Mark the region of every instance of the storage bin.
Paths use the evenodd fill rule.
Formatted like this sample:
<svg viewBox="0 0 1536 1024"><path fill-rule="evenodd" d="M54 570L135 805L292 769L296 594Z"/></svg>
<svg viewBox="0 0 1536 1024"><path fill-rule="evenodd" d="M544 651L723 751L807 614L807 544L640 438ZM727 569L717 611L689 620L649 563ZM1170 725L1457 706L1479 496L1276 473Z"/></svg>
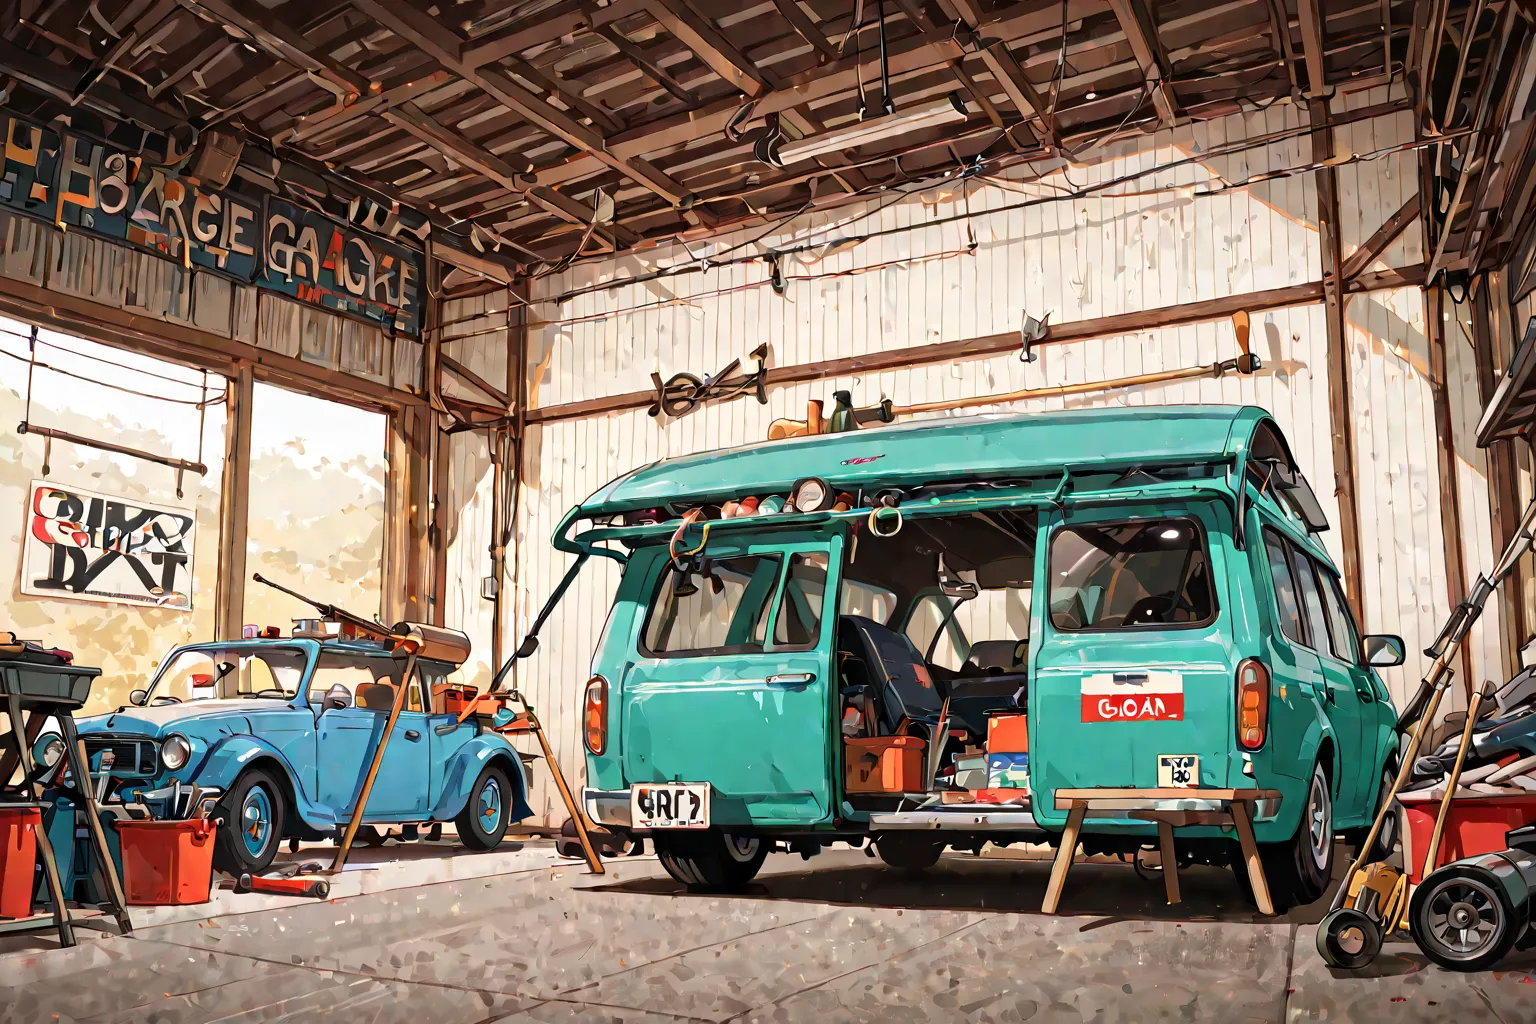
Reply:
<svg viewBox="0 0 1536 1024"><path fill-rule="evenodd" d="M1509 849L1505 836L1508 831L1536 820L1536 793L1512 795L1463 795L1452 800L1437 857L1437 867L1468 857ZM1400 798L1408 822L1403 847L1404 863L1409 869L1411 883L1418 884L1422 878L1423 863L1440 806L1439 798L1406 794Z"/></svg>
<svg viewBox="0 0 1536 1024"><path fill-rule="evenodd" d="M924 766L926 742L917 736L884 736L880 737L852 738L845 740L845 791L849 793L890 793L919 792L926 789Z"/></svg>
<svg viewBox="0 0 1536 1024"><path fill-rule="evenodd" d="M121 820L116 823L120 838L125 897L128 904L146 906L201 904L210 900L215 824L209 819L160 821L142 820Z"/></svg>
<svg viewBox="0 0 1536 1024"><path fill-rule="evenodd" d="M988 754L997 753L1027 753L1029 749L1027 726L1027 715L1020 713L1015 714L993 714L988 720L987 750Z"/></svg>
<svg viewBox="0 0 1536 1024"><path fill-rule="evenodd" d="M23 918L31 915L36 859L36 831L41 825L41 811L36 808L0 808L0 918Z"/></svg>

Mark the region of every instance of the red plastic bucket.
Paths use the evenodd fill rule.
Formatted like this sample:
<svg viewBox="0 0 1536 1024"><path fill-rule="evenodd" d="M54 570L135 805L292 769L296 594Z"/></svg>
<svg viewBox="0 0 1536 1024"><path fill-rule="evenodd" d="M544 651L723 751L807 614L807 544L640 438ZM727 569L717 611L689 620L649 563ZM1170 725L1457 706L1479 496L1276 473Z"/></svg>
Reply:
<svg viewBox="0 0 1536 1024"><path fill-rule="evenodd" d="M1463 858L1505 850L1508 846L1505 836L1508 831L1536 820L1536 794L1495 795L1467 794L1453 799L1450 805L1442 839L1437 855L1437 867ZM1422 878L1423 863L1440 806L1440 799L1416 798L1410 795L1401 800L1406 812L1408 833L1404 852L1412 884L1418 884Z"/></svg>
<svg viewBox="0 0 1536 1024"><path fill-rule="evenodd" d="M41 827L41 812L35 808L0 808L0 918L23 918L31 915L33 890L36 883L36 830Z"/></svg>
<svg viewBox="0 0 1536 1024"><path fill-rule="evenodd" d="M118 820L115 825L120 833L124 891L128 904L144 906L187 905L207 902L210 897L215 826L211 819L191 819L174 821Z"/></svg>

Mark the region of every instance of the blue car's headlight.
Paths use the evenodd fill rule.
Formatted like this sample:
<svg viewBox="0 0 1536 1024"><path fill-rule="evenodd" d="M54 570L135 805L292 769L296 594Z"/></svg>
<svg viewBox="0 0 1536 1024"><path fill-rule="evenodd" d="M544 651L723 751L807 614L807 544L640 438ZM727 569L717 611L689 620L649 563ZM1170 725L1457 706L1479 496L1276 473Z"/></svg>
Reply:
<svg viewBox="0 0 1536 1024"><path fill-rule="evenodd" d="M190 741L185 737L179 734L172 734L163 741L160 748L160 760L166 770L175 771L185 766L190 758L192 749Z"/></svg>
<svg viewBox="0 0 1536 1024"><path fill-rule="evenodd" d="M36 762L47 767L51 767L59 762L65 751L64 741L59 735L55 734L40 738L33 750L33 755Z"/></svg>

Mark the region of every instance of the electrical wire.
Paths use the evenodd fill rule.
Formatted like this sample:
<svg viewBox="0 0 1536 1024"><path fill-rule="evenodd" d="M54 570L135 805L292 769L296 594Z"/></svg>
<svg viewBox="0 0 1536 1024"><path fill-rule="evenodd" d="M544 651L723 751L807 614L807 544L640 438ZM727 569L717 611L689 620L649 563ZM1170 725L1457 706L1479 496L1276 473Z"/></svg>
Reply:
<svg viewBox="0 0 1536 1024"><path fill-rule="evenodd" d="M44 362L0 348L0 354L35 367L77 380L135 396L175 404L198 408L208 405L220 404L225 400L226 392L222 391L207 401L178 399L146 392L80 375Z"/></svg>
<svg viewBox="0 0 1536 1024"><path fill-rule="evenodd" d="M36 344L68 355L113 367L119 370L125 370L171 383L193 388L199 387L198 383L168 376L134 366L119 363L109 359L76 350L38 337ZM5 329L0 327L0 333L24 340L30 340L29 336Z"/></svg>
<svg viewBox="0 0 1536 1024"><path fill-rule="evenodd" d="M1292 129L1284 129L1256 139L1218 147L1155 167L1133 171L1098 183L1079 187L1069 194L1034 198L988 209L978 216L988 216L1059 202L1088 198L1142 178L1272 144L1313 132L1312 126L1299 126ZM755 262L769 256L780 259L807 251L815 246L801 245L778 248L748 257L722 260L717 256L678 264L633 277L572 289L540 302L558 305L587 294L706 271L720 267ZM1336 166L1359 163L1446 142L1451 139L1469 134L1470 129L1429 137L1342 159L1318 162L1266 172L1223 187L1243 187L1263 181L1310 172L1328 165ZM827 244L859 244L876 238L915 231L967 219L967 214L962 213L897 227L881 229L831 240ZM1192 186L1185 184L1144 191L1141 195L1191 190ZM1111 193L1103 198L1124 198Z"/></svg>

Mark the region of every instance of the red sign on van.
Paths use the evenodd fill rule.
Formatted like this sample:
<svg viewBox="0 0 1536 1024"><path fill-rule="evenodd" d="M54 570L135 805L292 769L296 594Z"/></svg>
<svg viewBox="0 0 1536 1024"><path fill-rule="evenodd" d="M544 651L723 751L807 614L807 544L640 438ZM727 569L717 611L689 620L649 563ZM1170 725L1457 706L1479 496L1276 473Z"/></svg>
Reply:
<svg viewBox="0 0 1536 1024"><path fill-rule="evenodd" d="M1084 677L1081 686L1081 718L1083 722L1183 721L1184 697L1181 674L1172 672L1124 672L1120 673L1101 673Z"/></svg>

